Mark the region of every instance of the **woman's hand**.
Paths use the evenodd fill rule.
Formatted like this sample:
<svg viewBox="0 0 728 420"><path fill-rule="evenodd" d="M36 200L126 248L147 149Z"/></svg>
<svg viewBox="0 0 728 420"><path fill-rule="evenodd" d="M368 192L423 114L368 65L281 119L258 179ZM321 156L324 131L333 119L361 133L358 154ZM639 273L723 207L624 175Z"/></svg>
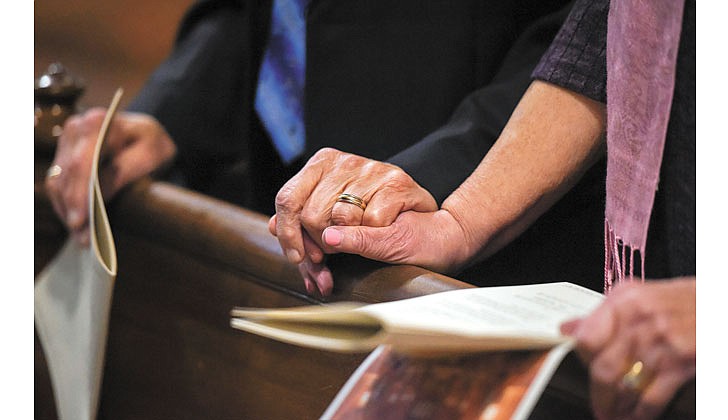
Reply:
<svg viewBox="0 0 728 420"><path fill-rule="evenodd" d="M591 399L594 412L598 419L651 419L659 416L683 384L695 377L696 361L696 303L695 278L683 278L674 280L652 281L645 283L624 283L615 287L601 306L585 319L568 322L562 326L562 332L572 335L577 341L577 352L589 366Z"/></svg>

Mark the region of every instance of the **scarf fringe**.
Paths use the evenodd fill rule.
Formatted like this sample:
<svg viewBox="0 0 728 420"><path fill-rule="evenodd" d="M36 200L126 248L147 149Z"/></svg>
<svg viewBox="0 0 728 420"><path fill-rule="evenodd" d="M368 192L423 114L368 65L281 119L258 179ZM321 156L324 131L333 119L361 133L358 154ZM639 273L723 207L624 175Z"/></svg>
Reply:
<svg viewBox="0 0 728 420"><path fill-rule="evenodd" d="M615 284L627 281L628 282L635 281L635 259L639 257L640 263L640 269L639 276L642 283L645 279L645 264L642 250L638 246L624 244L623 239L616 235L608 219L605 218L605 242L604 290L605 294L609 293Z"/></svg>

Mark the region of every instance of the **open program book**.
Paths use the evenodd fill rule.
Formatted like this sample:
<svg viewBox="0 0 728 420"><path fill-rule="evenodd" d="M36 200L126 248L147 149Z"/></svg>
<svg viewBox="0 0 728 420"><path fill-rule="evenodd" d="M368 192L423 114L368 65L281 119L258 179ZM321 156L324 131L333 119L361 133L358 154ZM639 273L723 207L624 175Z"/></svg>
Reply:
<svg viewBox="0 0 728 420"><path fill-rule="evenodd" d="M265 309L237 308L232 311L232 327L292 344L340 352L372 352L341 389L321 418L327 420L340 420L356 418L443 418L505 420L524 420L536 411L545 389L573 345L573 340L560 334L559 327L562 322L589 314L603 301L603 295L576 285L562 282L530 285L461 289L397 301L366 305L347 303L284 309ZM573 385L564 388L554 385L558 395L564 389L584 389L586 382L584 374L575 381L559 381ZM570 406L568 410L576 416L577 406Z"/></svg>
<svg viewBox="0 0 728 420"><path fill-rule="evenodd" d="M296 345L341 352L367 352L384 343L401 353L456 353L503 350L547 349L570 340L559 333L559 327L562 322L589 314L603 300L603 295L574 284L562 282L529 285L490 287L454 290L392 302L365 305L345 303L282 309L236 308L232 310L231 325L235 328Z"/></svg>

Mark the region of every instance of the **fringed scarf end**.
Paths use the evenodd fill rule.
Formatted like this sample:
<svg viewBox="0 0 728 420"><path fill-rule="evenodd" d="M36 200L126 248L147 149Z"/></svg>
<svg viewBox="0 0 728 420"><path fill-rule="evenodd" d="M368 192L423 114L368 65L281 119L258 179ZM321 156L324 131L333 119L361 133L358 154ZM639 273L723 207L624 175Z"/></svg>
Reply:
<svg viewBox="0 0 728 420"><path fill-rule="evenodd" d="M639 278L643 283L645 279L644 274L645 273L644 260L641 249L634 245L624 244L623 240L616 235L608 219L605 218L605 243L604 292L608 295L615 283L620 283L626 281L630 282L635 280L635 258L638 257L640 261L640 267Z"/></svg>

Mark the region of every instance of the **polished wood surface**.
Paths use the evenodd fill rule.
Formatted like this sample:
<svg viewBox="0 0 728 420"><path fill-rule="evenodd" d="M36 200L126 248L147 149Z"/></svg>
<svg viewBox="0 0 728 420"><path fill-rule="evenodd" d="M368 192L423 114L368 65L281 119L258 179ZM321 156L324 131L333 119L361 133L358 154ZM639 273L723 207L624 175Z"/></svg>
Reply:
<svg viewBox="0 0 728 420"><path fill-rule="evenodd" d="M347 355L303 349L237 331L229 327L229 311L235 306L281 307L324 302L306 294L297 269L285 260L275 239L267 232L267 217L161 182L141 181L108 206L117 248L119 265L110 322L106 364L99 416L112 419L199 418L318 418L365 355ZM415 267L392 267L353 257L344 257L331 260L337 286L331 300L385 301L469 286L456 280ZM65 239L42 191L42 184L36 184L36 215L51 219L36 225L36 267L40 267ZM36 386L36 413L51 411L38 400L43 392Z"/></svg>
<svg viewBox="0 0 728 420"><path fill-rule="evenodd" d="M318 419L366 355L348 355L300 348L238 331L229 326L229 310L234 306L280 307L322 303L325 299L306 295L298 270L284 259L276 240L267 232L267 217L166 183L144 180L130 187L108 206L118 254L119 269L111 312L105 369L99 413L100 419L203 419ZM386 301L472 286L417 267L384 265L348 255L329 259L336 281L333 296L326 300ZM586 373L575 357L559 370L536 409L535 418L550 418L564 412L588 416ZM36 183L36 272L65 240L64 230L49 208L40 183ZM56 418L42 352L36 341L36 418ZM670 418L694 418L695 398L693 383L682 403Z"/></svg>

